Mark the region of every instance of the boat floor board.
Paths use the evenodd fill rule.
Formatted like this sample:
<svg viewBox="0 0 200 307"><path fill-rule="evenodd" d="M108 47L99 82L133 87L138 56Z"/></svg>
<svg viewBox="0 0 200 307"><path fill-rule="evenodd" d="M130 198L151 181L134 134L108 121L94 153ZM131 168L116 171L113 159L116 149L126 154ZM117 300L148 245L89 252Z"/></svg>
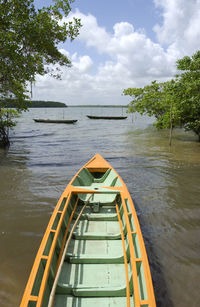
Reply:
<svg viewBox="0 0 200 307"><path fill-rule="evenodd" d="M65 260L71 263L91 263L95 264L104 263L124 263L124 258L122 245L121 240L73 240L73 242L71 242L71 247L70 245L69 250L66 254L66 256Z"/></svg>
<svg viewBox="0 0 200 307"><path fill-rule="evenodd" d="M120 233L120 227L118 221L95 221L85 220L81 220L76 228L75 232L78 233L83 234L87 232L88 235L94 233L99 233L99 234L103 233L107 235L115 235L119 233Z"/></svg>
<svg viewBox="0 0 200 307"><path fill-rule="evenodd" d="M89 297L91 298L85 297L78 297L63 295L56 295L54 305L55 307L59 307L61 306L66 307L70 306L77 307L118 307L126 306L127 301L126 297ZM130 307L134 307L134 301L133 299L129 300L131 301Z"/></svg>
<svg viewBox="0 0 200 307"><path fill-rule="evenodd" d="M64 262L61 274L59 280L58 284L63 285L69 285L73 288L80 287L82 286L83 288L87 287L94 288L112 288L117 287L121 288L126 285L125 272L125 268L124 264L97 264L99 265L93 264L69 264L68 262Z"/></svg>
<svg viewBox="0 0 200 307"><path fill-rule="evenodd" d="M84 254L97 255L102 255L106 256L110 255L114 257L120 255L118 254L123 254L123 251L122 244L121 240L71 240L68 251L69 253L78 254L76 255Z"/></svg>

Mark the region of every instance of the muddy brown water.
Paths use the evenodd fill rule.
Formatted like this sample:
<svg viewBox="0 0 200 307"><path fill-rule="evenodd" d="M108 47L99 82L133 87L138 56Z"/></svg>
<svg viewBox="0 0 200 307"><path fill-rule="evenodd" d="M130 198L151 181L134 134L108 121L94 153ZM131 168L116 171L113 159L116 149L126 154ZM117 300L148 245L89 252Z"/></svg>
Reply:
<svg viewBox="0 0 200 307"><path fill-rule="evenodd" d="M36 253L51 214L60 195L71 178L94 154L99 153L112 165L125 181L135 204L147 250L154 284L157 306L195 307L200 305L200 156L200 144L192 133L186 132L179 129L174 132L173 145L169 148L167 131L156 131L152 126L153 119L142 117L138 115L128 115L128 120L118 121L97 121L88 119L85 115L122 115L122 109L106 109L69 108L65 109L33 109L21 116L15 129L11 134L11 146L8 152L0 150L0 306L11 307L19 305ZM75 125L60 125L35 123L32 118L64 118L69 119L79 119Z"/></svg>

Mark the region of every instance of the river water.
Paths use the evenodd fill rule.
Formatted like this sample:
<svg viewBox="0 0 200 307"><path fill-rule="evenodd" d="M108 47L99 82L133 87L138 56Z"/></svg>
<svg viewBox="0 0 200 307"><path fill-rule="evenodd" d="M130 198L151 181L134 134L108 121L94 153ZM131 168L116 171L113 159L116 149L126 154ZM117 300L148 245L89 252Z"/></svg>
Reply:
<svg viewBox="0 0 200 307"><path fill-rule="evenodd" d="M168 133L164 131L156 131L152 125L153 119L128 114L128 119L121 121L101 121L88 119L85 115L124 115L126 111L119 108L69 108L63 109L32 109L21 116L15 129L11 134L11 146L8 152L0 150L0 306L11 307L18 306L22 296L36 253L51 214L60 195L74 174L96 153L100 153L119 173L125 182L135 203L148 254L154 284L157 306L193 307L200 306L200 144L192 133L186 133L181 130L175 130L172 148L168 147ZM79 119L75 125L60 125L35 123L32 118L52 118Z"/></svg>

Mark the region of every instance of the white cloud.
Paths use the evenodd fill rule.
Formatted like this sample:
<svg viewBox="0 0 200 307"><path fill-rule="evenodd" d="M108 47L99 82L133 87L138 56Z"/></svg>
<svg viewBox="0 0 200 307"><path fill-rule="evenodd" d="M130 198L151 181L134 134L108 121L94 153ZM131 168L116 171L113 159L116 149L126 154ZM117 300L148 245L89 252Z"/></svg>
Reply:
<svg viewBox="0 0 200 307"><path fill-rule="evenodd" d="M161 44L173 45L178 50L182 50L181 53L185 55L186 53L190 54L199 49L200 35L200 0L154 0L156 7L162 9L163 21L163 25L155 25L154 30L156 32L158 40Z"/></svg>
<svg viewBox="0 0 200 307"><path fill-rule="evenodd" d="M80 34L77 39L80 40L84 41L88 47L93 47L97 48L100 52L104 52L104 50L105 46L109 43L110 37L110 36L103 27L99 27L96 18L90 14L86 15L83 14L77 10L74 14L70 14L68 19L71 19L72 17L76 17L81 19L82 27L80 30Z"/></svg>
<svg viewBox="0 0 200 307"><path fill-rule="evenodd" d="M72 68L62 68L63 74L61 81L55 80L47 76L43 77L39 77L35 91L36 95L35 99L51 99L59 101L63 101L70 104L109 103L123 104L128 103L129 99L121 95L124 88L143 86L153 80L165 81L167 79L172 78L176 71L176 60L186 54L186 50L192 53L196 51L199 41L200 26L199 28L200 13L199 6L200 0L154 0L155 5L161 9L163 13L163 24L154 26L158 39L158 43L155 43L142 32L134 30L134 26L127 22L119 22L114 25L112 33L107 32L105 28L99 26L95 17L90 14L85 15L78 11L70 15L70 19L74 16L80 18L83 26L77 39L83 46L87 46L85 50L89 53L91 47L100 55L105 54L108 60L102 63L93 70L96 64L94 59L88 54L80 56L78 51L71 55L64 49L60 50L72 60Z"/></svg>
<svg viewBox="0 0 200 307"><path fill-rule="evenodd" d="M89 56L85 55L85 56L80 57L79 56L78 61L74 61L73 59L73 66L78 69L79 72L82 73L89 73L93 65L93 62Z"/></svg>
<svg viewBox="0 0 200 307"><path fill-rule="evenodd" d="M128 35L134 32L134 29L132 25L127 22L123 22L115 24L113 28L114 30L114 36L117 37L121 37L125 35Z"/></svg>

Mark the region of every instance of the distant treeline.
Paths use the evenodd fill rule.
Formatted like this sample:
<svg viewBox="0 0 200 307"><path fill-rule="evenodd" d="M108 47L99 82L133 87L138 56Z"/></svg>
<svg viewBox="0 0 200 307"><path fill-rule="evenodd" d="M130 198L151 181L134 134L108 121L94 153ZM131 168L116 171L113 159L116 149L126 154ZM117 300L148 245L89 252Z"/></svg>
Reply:
<svg viewBox="0 0 200 307"><path fill-rule="evenodd" d="M68 106L64 103L52 101L46 101L37 100L33 101L27 101L27 104L28 108L64 108ZM15 106L12 101L1 101L2 106L5 107L10 108L14 108Z"/></svg>
<svg viewBox="0 0 200 307"><path fill-rule="evenodd" d="M101 107L106 108L126 108L129 106L125 105L68 105L68 107L76 107L74 108L79 107L85 108L86 106L87 108L90 107L94 108L98 107L103 108Z"/></svg>
<svg viewBox="0 0 200 307"><path fill-rule="evenodd" d="M53 107L51 108L62 107L66 107L68 106L64 103L52 101L31 101L29 105L29 108L34 108L47 107L49 108Z"/></svg>

